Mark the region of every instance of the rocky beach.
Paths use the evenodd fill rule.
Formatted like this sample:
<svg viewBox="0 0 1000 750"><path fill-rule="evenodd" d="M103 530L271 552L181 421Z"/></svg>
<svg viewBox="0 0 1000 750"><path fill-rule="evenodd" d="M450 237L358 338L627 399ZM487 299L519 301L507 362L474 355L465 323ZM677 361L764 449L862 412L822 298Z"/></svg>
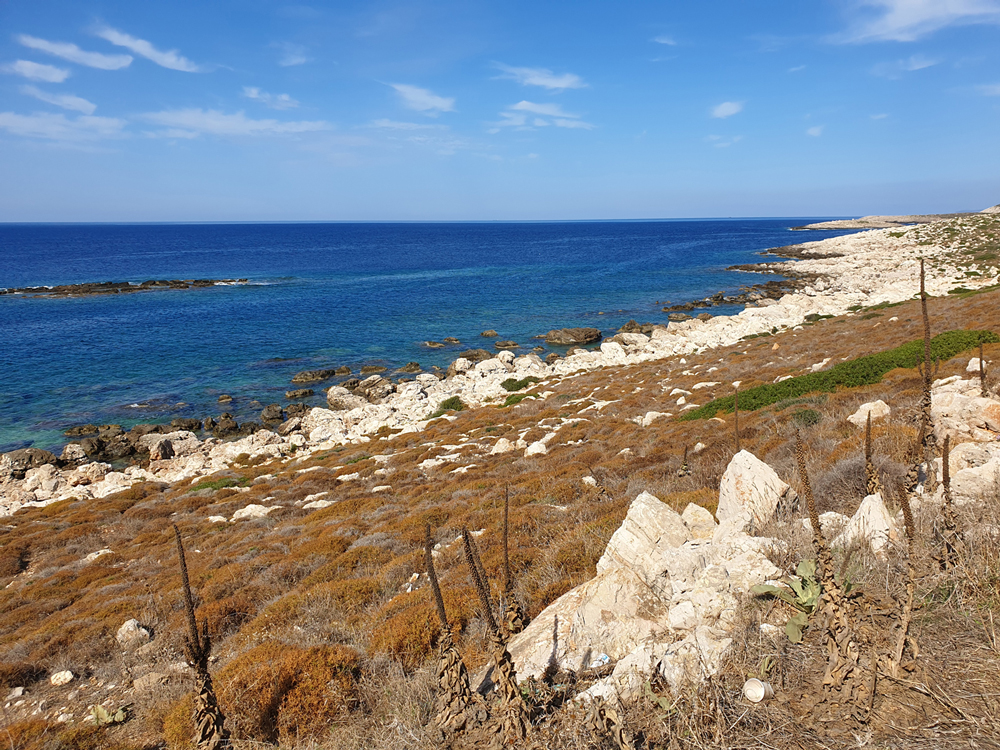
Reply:
<svg viewBox="0 0 1000 750"><path fill-rule="evenodd" d="M212 665L219 704L237 743L324 741L338 747L479 747L503 736L531 747L564 747L590 741L660 746L682 736L686 747L814 744L847 748L860 731L891 743L912 734L931 741L946 722L959 738L998 728L993 698L977 704L972 685L993 685L998 664L979 613L990 595L958 571L995 569L1000 406L995 367L1000 355L1000 219L986 213L778 248L757 270L789 279L794 287L776 298L756 289L739 315L684 315L666 325L629 324L609 338L590 327L551 330L544 337L568 353L544 359L495 346L468 350L441 373L300 371L288 401L325 388L326 408L267 404L258 423L237 424L232 415L123 429L115 425L80 425L60 456L29 448L0 456L3 502L0 639L19 661L2 663L11 725L63 726L182 749L191 735L191 665L185 660L173 528L187 545L198 614L215 644ZM511 725L520 683L525 723ZM834 622L827 627L815 595L821 590ZM956 587L946 603L933 598L942 586ZM855 645L830 657L837 637ZM824 682L828 658L842 671ZM954 716L976 716L974 729Z"/></svg>

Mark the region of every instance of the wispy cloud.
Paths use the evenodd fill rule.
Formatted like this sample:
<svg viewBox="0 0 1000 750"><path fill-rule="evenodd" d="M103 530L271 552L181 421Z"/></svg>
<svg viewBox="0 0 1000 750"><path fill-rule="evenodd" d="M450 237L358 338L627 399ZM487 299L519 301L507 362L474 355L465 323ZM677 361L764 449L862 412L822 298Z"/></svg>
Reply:
<svg viewBox="0 0 1000 750"><path fill-rule="evenodd" d="M18 60L12 63L0 67L0 71L22 76L30 80L52 83L61 83L70 75L70 71L50 65L23 60Z"/></svg>
<svg viewBox="0 0 1000 750"><path fill-rule="evenodd" d="M405 107L421 112L429 116L436 116L442 112L450 112L454 111L455 98L439 96L427 89L405 84L390 84L400 96Z"/></svg>
<svg viewBox="0 0 1000 750"><path fill-rule="evenodd" d="M17 37L18 42L24 46L58 57L77 64L104 70L116 70L129 66L133 59L130 55L108 55L101 53L82 50L76 44L50 41L24 34Z"/></svg>
<svg viewBox="0 0 1000 750"><path fill-rule="evenodd" d="M50 114L38 113L30 115L22 115L10 112L0 112L0 128L11 134L24 137L71 143L89 142L124 136L123 130L127 123L123 119L81 115L71 119L62 114Z"/></svg>
<svg viewBox="0 0 1000 750"><path fill-rule="evenodd" d="M500 113L501 121L494 123L492 128L487 132L494 133L499 132L501 128L510 127L517 129L530 129L534 127L543 127L552 126L571 129L593 129L594 125L580 119L580 115L564 111L558 103L537 103L524 100L509 107ZM531 117L529 122L529 115L536 115Z"/></svg>
<svg viewBox="0 0 1000 750"><path fill-rule="evenodd" d="M91 115L96 109L96 105L83 98L69 94L56 94L44 91L32 85L25 85L20 87L21 93L35 98L47 103L69 110L82 112L87 115Z"/></svg>
<svg viewBox="0 0 1000 750"><path fill-rule="evenodd" d="M301 65L311 61L307 54L307 48L303 45L285 42L272 44L272 46L282 51L282 55L278 61L278 65L284 67L289 67Z"/></svg>
<svg viewBox="0 0 1000 750"><path fill-rule="evenodd" d="M799 72L805 69L806 69L806 65L802 64L804 65L800 65L789 68L788 71L790 73L794 73Z"/></svg>
<svg viewBox="0 0 1000 750"><path fill-rule="evenodd" d="M674 38L668 35L658 35L651 40L656 43L672 46L675 46L677 43Z"/></svg>
<svg viewBox="0 0 1000 750"><path fill-rule="evenodd" d="M977 87L980 93L987 96L1000 96L1000 84L988 84L986 85L982 85Z"/></svg>
<svg viewBox="0 0 1000 750"><path fill-rule="evenodd" d="M580 76L570 73L556 74L551 70L543 68L513 67L496 62L495 66L504 73L497 78L514 80L523 85L538 86L553 91L584 88L588 86Z"/></svg>
<svg viewBox="0 0 1000 750"><path fill-rule="evenodd" d="M390 130L410 131L423 130L445 129L446 126L437 124L417 123L395 121L385 118L375 120L371 123L371 127Z"/></svg>
<svg viewBox="0 0 1000 750"><path fill-rule="evenodd" d="M888 115L887 113L878 113L870 116L870 119L875 120L880 120L885 119L889 116Z"/></svg>
<svg viewBox="0 0 1000 750"><path fill-rule="evenodd" d="M920 54L916 54L908 58L890 62L879 63L872 68L872 74L891 79L899 79L904 73L912 72L928 68L940 64L940 60L928 58Z"/></svg>
<svg viewBox="0 0 1000 750"><path fill-rule="evenodd" d="M742 135L738 135L730 137L726 137L718 135L710 135L705 139L716 148L727 148L741 141L743 137Z"/></svg>
<svg viewBox="0 0 1000 750"><path fill-rule="evenodd" d="M744 109L744 102L731 102L727 101L719 104L712 108L711 115L714 118L724 119L739 113Z"/></svg>
<svg viewBox="0 0 1000 750"><path fill-rule="evenodd" d="M270 108L278 110L283 110L298 107L300 103L287 94L282 94L274 95L263 91L257 87L245 87L243 89L243 96L258 102Z"/></svg>
<svg viewBox="0 0 1000 750"><path fill-rule="evenodd" d="M895 41L908 42L917 40L949 26L990 23L995 24L1000 23L1000 3L996 0L861 0L854 4L860 11L849 30L832 37L833 41L844 43L861 43L883 41Z"/></svg>
<svg viewBox="0 0 1000 750"><path fill-rule="evenodd" d="M241 111L231 114L215 110L191 109L169 110L141 115L141 119L168 128L170 137L194 137L201 134L220 136L268 136L297 134L327 130L331 127L326 121L280 121L272 119L257 119L249 118Z"/></svg>
<svg viewBox="0 0 1000 750"><path fill-rule="evenodd" d="M806 130L806 134L812 137L818 137L822 135L825 126L820 125L811 127Z"/></svg>
<svg viewBox="0 0 1000 750"><path fill-rule="evenodd" d="M170 69L185 72L198 72L199 68L196 64L180 55L177 50L162 51L153 46L150 42L109 27L105 27L97 30L96 35L115 45L126 48L138 55L148 59L160 66Z"/></svg>

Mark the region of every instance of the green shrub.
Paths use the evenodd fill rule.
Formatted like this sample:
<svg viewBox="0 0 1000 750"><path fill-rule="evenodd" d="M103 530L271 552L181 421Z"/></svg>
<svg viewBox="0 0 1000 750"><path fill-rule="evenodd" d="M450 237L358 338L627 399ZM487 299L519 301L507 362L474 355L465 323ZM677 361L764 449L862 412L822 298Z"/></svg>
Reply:
<svg viewBox="0 0 1000 750"><path fill-rule="evenodd" d="M822 419L822 415L819 411L812 409L799 409L792 414L792 420L797 426L806 427L812 426L819 423Z"/></svg>
<svg viewBox="0 0 1000 750"><path fill-rule="evenodd" d="M503 381L501 385L507 392L514 392L522 390L530 385L539 382L539 378L531 376L529 376L519 380L513 378L509 378Z"/></svg>
<svg viewBox="0 0 1000 750"><path fill-rule="evenodd" d="M245 477L240 477L237 479L230 477L225 477L215 480L207 480L191 487L187 492L194 492L206 489L218 490L226 488L237 487L244 487L250 484L249 478Z"/></svg>
<svg viewBox="0 0 1000 750"><path fill-rule="evenodd" d="M839 363L829 370L807 374L777 383L763 385L740 392L740 408L744 411L751 411L775 404L785 399L800 397L809 393L834 391L838 386L850 388L877 383L888 372L897 368L913 368L922 360L923 340L914 340L894 349ZM990 331L955 330L940 334L931 340L932 357L942 361L950 359L959 353L976 347L981 343L1000 343L1000 337ZM720 412L733 412L734 397L730 395L713 401L680 417L680 420L708 419Z"/></svg>
<svg viewBox="0 0 1000 750"><path fill-rule="evenodd" d="M461 400L459 396L453 396L440 403L437 411L428 416L428 420L439 418L449 411L462 411L467 407Z"/></svg>
<svg viewBox="0 0 1000 750"><path fill-rule="evenodd" d="M515 405L528 398L537 398L532 394L510 394L505 400L503 407L507 407Z"/></svg>

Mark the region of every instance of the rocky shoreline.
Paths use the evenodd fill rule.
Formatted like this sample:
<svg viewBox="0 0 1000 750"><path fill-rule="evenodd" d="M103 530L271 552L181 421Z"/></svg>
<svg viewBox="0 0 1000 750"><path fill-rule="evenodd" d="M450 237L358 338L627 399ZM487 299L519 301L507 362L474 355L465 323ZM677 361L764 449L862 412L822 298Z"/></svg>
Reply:
<svg viewBox="0 0 1000 750"><path fill-rule="evenodd" d="M132 293L159 290L183 290L205 288L220 285L246 285L249 279L223 279L149 280L137 283L124 281L120 282L110 281L92 282L64 285L11 288L0 288L0 295L21 295L34 298L45 297L75 297Z"/></svg>
<svg viewBox="0 0 1000 750"><path fill-rule="evenodd" d="M760 292L739 315L689 318L661 326L630 324L591 351L572 347L564 357L541 358L533 352L519 356L506 348L494 354L481 348L454 360L446 373L422 373L395 382L378 373L327 389L327 408L268 405L270 419L240 426L225 414L217 421L177 420L170 426L141 426L127 432L114 425L100 427L78 443L70 443L60 456L30 448L0 456L0 516L26 505L43 505L67 498L103 497L140 482L173 482L209 475L240 461L282 456L302 457L349 443L366 443L374 433L405 434L422 431L434 419L451 419L449 408L511 405L511 397L546 399L551 383L585 372L701 352L751 337L796 328L820 316L850 315L865 307L911 299L917 284L920 258L930 258L927 286L930 295L993 286L999 272L995 255L962 255L960 243L985 231L982 222L991 222L990 231L1000 230L1000 217L974 215L898 231L876 230L775 250L786 258L792 249L797 260L767 262L745 269L790 277L793 287L774 288L775 297ZM522 441L495 446L494 452L523 451L528 456L546 452L547 441L521 445ZM132 460L134 464L116 472L109 461ZM700 406L693 402L679 406L678 413ZM593 338L593 328L577 334Z"/></svg>

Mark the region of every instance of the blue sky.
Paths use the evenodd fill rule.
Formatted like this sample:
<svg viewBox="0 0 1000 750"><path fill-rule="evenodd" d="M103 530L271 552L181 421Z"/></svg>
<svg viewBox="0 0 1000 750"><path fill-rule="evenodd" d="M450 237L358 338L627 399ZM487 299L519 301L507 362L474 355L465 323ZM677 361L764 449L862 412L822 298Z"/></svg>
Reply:
<svg viewBox="0 0 1000 750"><path fill-rule="evenodd" d="M263 1L0 0L0 221L481 220L792 216L977 210L1000 201L1000 0L720 0L716 2L384 2L290 3Z"/></svg>

